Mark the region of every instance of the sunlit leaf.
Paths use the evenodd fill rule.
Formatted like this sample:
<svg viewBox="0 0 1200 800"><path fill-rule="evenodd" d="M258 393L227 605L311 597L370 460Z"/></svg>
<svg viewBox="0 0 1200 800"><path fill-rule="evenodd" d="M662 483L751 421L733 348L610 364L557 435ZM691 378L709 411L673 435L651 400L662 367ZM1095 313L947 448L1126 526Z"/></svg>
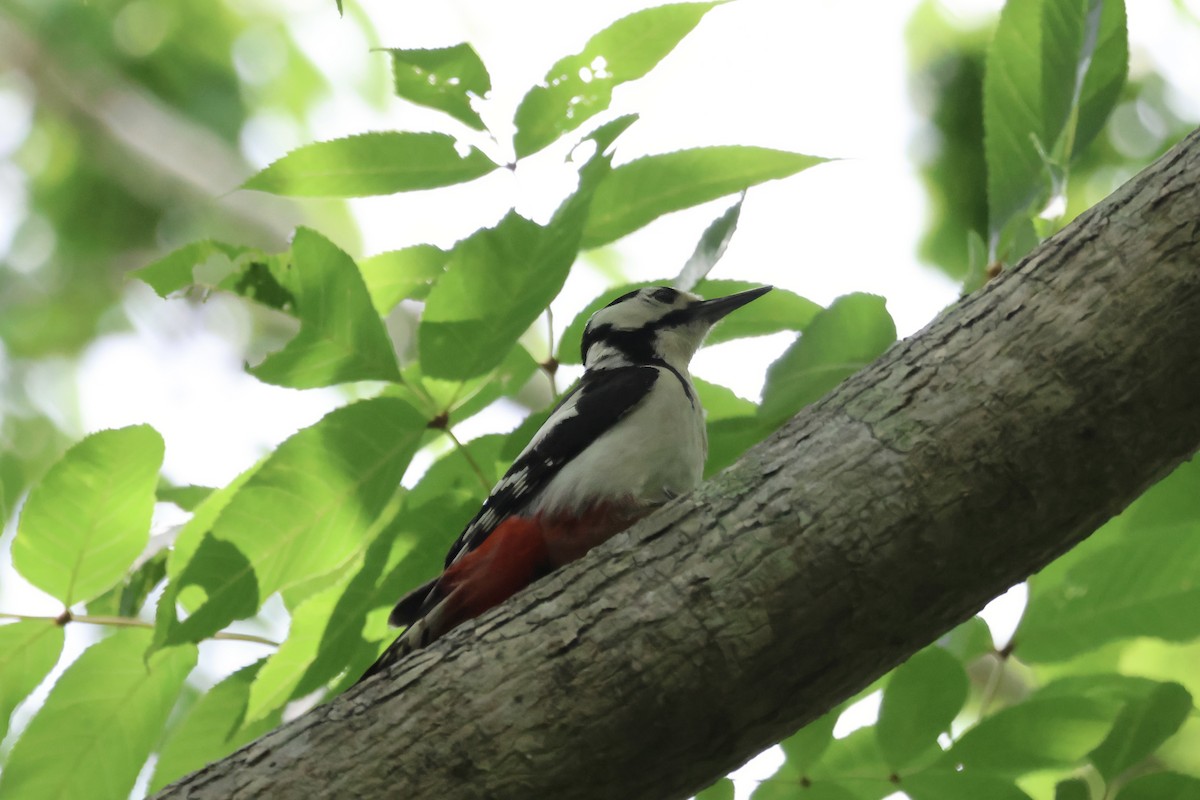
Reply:
<svg viewBox="0 0 1200 800"><path fill-rule="evenodd" d="M762 414L766 419L777 423L791 416L835 387L843 380L875 359L896 340L895 325L886 310L884 297L864 294L852 294L837 299L810 322L799 340L786 351L769 369L763 393Z"/></svg>
<svg viewBox="0 0 1200 800"><path fill-rule="evenodd" d="M157 647L205 638L234 620L253 614L267 596L333 571L346 564L362 548L366 534L392 496L425 430L426 419L402 400L384 397L358 402L335 411L285 441L227 501L174 579L159 607ZM194 612L181 622L174 616L174 596L189 592L201 598L191 603Z"/></svg>
<svg viewBox="0 0 1200 800"><path fill-rule="evenodd" d="M229 675L203 694L183 719L170 733L159 751L149 790L155 792L177 779L223 757L278 725L281 714L273 714L255 723L242 725L251 683L264 663L258 661Z"/></svg>
<svg viewBox="0 0 1200 800"><path fill-rule="evenodd" d="M10 716L17 705L21 702L36 688L55 666L62 651L64 640L64 629L50 620L24 620L0 626L0 741L7 733Z"/></svg>
<svg viewBox="0 0 1200 800"><path fill-rule="evenodd" d="M421 244L399 250L385 252L362 260L358 265L377 314L386 314L403 299L423 300L445 269L449 254L433 245Z"/></svg>
<svg viewBox="0 0 1200 800"><path fill-rule="evenodd" d="M443 276L429 293L417 335L422 367L427 375L459 381L481 375L501 363L516 341L559 292L576 257L583 228L596 188L609 173L611 159L606 147L631 124L634 118L626 115L603 126L586 137L596 143L596 151L581 168L577 191L563 202L547 226L540 226L511 211L496 227L480 231L455 245Z"/></svg>
<svg viewBox="0 0 1200 800"><path fill-rule="evenodd" d="M411 50L391 49L395 93L399 96L417 104L441 110L474 129L482 131L486 127L470 103L471 97L484 97L491 88L490 77L485 66L473 48L467 42L449 47Z"/></svg>
<svg viewBox="0 0 1200 800"><path fill-rule="evenodd" d="M428 296L418 335L422 366L428 374L449 379L466 379L482 374L497 365L558 292L574 259L574 253L553 245L550 230L511 212L494 228L482 230L456 245L449 258L445 274Z"/></svg>
<svg viewBox="0 0 1200 800"><path fill-rule="evenodd" d="M244 254L254 250L213 240L202 240L187 244L144 267L132 271L128 274L150 285L163 298L177 291L193 285L209 286L214 287L234 269L233 261ZM211 262L214 266L206 269Z"/></svg>
<svg viewBox="0 0 1200 800"><path fill-rule="evenodd" d="M615 168L596 190L583 239L583 248L594 248L625 236L665 214L739 192L765 181L786 177L823 162L827 159L779 150L746 146L718 146L683 150L640 158Z"/></svg>
<svg viewBox="0 0 1200 800"><path fill-rule="evenodd" d="M1157 686L1146 698L1129 701L1118 715L1108 736L1088 757L1108 783L1152 753L1178 730L1192 710L1192 697L1180 684L1164 683Z"/></svg>
<svg viewBox="0 0 1200 800"><path fill-rule="evenodd" d="M710 9L719 2L674 4L645 9L624 17L591 38L580 53L560 60L549 70L541 84L532 88L522 100L514 119L517 130L514 141L517 157L522 158L541 149L609 106L613 86L644 76L687 35Z"/></svg>
<svg viewBox="0 0 1200 800"><path fill-rule="evenodd" d="M0 796L34 798L127 798L142 766L156 744L185 679L197 660L196 647L188 645L160 651L144 659L151 632L141 629L124 629L88 649L70 666L54 686L46 702L17 741L0 775Z"/></svg>
<svg viewBox="0 0 1200 800"><path fill-rule="evenodd" d="M24 506L12 548L13 565L29 582L68 605L95 597L117 582L147 545L157 479L165 448L161 436L148 425L96 432L71 448L50 470L30 494Z"/></svg>
<svg viewBox="0 0 1200 800"><path fill-rule="evenodd" d="M330 141L310 144L292 151L250 178L243 187L282 195L354 197L388 194L441 187L473 180L496 169L497 165L475 147L461 147L452 137L439 133L391 132L368 133Z"/></svg>
<svg viewBox="0 0 1200 800"><path fill-rule="evenodd" d="M361 380L396 380L400 378L393 348L354 262L330 241L314 231L302 227L297 231L292 248L290 283L294 286L295 312L301 323L301 331L280 350L272 353L261 364L248 370L262 381L295 388L308 388Z"/></svg>
<svg viewBox="0 0 1200 800"><path fill-rule="evenodd" d="M519 344L513 347L497 367L484 375L462 381L448 381L421 375L418 361L404 372L406 380L415 380L434 405L437 413L450 412L449 424L456 424L481 411L499 398L514 396L529 380L538 368L538 364L525 348Z"/></svg>
<svg viewBox="0 0 1200 800"><path fill-rule="evenodd" d="M691 291L699 281L705 278L723 255L736 229L745 193L743 192L736 203L729 208L706 228L692 255L686 263L672 285L682 290Z"/></svg>
<svg viewBox="0 0 1200 800"><path fill-rule="evenodd" d="M287 702L311 693L346 671L348 680L356 680L378 654L374 642L387 634L385 614L369 615L379 608L381 594L389 604L399 598L403 591L381 579L412 552L414 540L394 535L395 515L402 502L394 500L381 516L372 541L354 567L327 588L310 596L294 609L288 638L268 660L251 688L246 714L247 721L254 721L282 710Z"/></svg>
<svg viewBox="0 0 1200 800"><path fill-rule="evenodd" d="M909 765L920 756L936 748L938 736L947 731L967 698L968 680L961 663L941 647L933 646L918 652L894 671L884 690L878 722L875 729L880 748L892 769L897 771Z"/></svg>

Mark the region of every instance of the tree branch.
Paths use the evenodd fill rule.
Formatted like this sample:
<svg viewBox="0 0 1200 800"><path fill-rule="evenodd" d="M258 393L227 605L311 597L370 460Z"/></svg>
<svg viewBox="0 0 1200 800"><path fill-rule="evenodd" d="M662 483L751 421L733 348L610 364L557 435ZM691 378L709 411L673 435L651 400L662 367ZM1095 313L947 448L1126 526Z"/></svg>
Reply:
<svg viewBox="0 0 1200 800"><path fill-rule="evenodd" d="M654 798L684 798L849 696L1086 536L1195 450L1200 442L1200 132L1039 248L1028 260L952 308L796 418L721 476L495 610L372 680L165 790L159 797Z"/></svg>

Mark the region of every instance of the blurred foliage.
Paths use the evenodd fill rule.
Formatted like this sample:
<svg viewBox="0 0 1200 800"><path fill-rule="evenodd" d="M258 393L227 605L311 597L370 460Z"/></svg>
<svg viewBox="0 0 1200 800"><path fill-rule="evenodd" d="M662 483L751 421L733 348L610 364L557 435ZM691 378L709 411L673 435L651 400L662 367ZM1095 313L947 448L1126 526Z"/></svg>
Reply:
<svg viewBox="0 0 1200 800"><path fill-rule="evenodd" d="M994 30L994 20L968 28L938 0L925 0L914 14L907 32L912 66L911 89L915 102L927 119L914 150L930 201L930 212L919 250L920 257L956 280L967 281L966 291L978 286L980 275L972 274L969 241L972 233L986 243L988 236L987 166L984 149L983 89L987 49ZM1172 104L1169 89L1161 75L1143 69L1131 75L1122 88L1107 124L1085 150L1074 152L1069 166L1061 175L1065 203L1044 220L1036 207L1029 218L1043 238L1112 192L1144 164L1161 155L1194 127L1193 122L1183 119ZM1036 239L1032 238L997 255L1003 264L1015 264ZM995 168L1006 169L1006 162Z"/></svg>
<svg viewBox="0 0 1200 800"><path fill-rule="evenodd" d="M585 316L631 286L610 288L538 348L524 341L583 254L678 210L796 174L823 158L739 145L697 147L611 164L632 117L605 116L613 86L642 78L720 3L664 5L619 19L555 64L517 106L508 150L522 158L562 142L578 184L543 225L513 213L451 245L420 244L355 263L356 232L342 198L464 184L504 164L499 140L397 130L318 142L309 120L335 87L309 59L285 13L260 3L183 4L172 0L0 0L0 143L0 206L17 212L0 220L0 520L25 501L12 550L15 570L72 609L74 621L140 626L94 643L55 683L37 713L5 739L0 793L86 792L98 798L127 796L147 758L156 754L155 789L275 726L295 701L332 696L353 681L386 644L390 602L437 570L446 546L545 417L535 412L513 432L458 442L451 428L497 403L537 407L549 403L556 366L575 362ZM878 720L843 736L838 719L861 718L862 705L844 704L782 743L783 765L752 796L879 799L902 789L911 799L1195 797L1200 781L1200 723L1193 700L1199 690L1200 469L1186 464L1079 547L1029 581L1030 601L1013 642L998 642L978 617L949 633L864 692L879 700ZM916 149L932 204L921 256L971 289L984 281L989 257L1009 260L1101 198L1187 132L1161 76L1140 70L1123 87L1124 17L1112 0L1012 0L997 40L994 22L962 31L938 2L923 3L909 24L914 94L929 123ZM75 414L46 402L44 386L72 370L100 334L128 329L122 276L138 266L137 277L177 305L221 294L242 304L259 381L289 388L336 387L348 403L294 435L225 487L174 487L157 478L163 441L141 424L78 439ZM824 306L779 289L717 331L714 341L789 332L796 340L770 368L761 406L716 383L698 382L711 437L710 475L890 345L897 333L881 297L857 292ZM391 49L346 90L375 105L385 89L471 133L488 131L491 74L473 46L463 43L432 50ZM66 619L28 618L0 626L0 729L61 658ZM1050 75L1023 120L1048 141L984 145L1016 95L986 89L995 64L1018 65L1015 78ZM709 297L754 285L706 278L736 230L741 201L711 225L678 280ZM194 670L197 643L234 638L257 640L271 652L201 694ZM256 172L248 155L263 124L286 128L299 148ZM281 644L230 627L256 620L274 596L292 618ZM191 514L170 540L147 540L153 498ZM327 24L358 27L370 47L378 39L360 10L337 3ZM1033 65L1003 51L1017 29L1037 35ZM1079 68L1104 90L1070 92L1058 78L1065 63ZM998 162L1019 158L1024 171L997 188ZM408 490L396 486L415 458L431 465ZM1100 132L1085 150L1071 147L1079 128ZM1064 208L1044 216L1042 205L1065 186ZM333 196L301 208L277 195ZM1009 203L1002 220L989 209L988 194ZM732 797L727 778L700 796ZM63 751L89 754L62 771ZM1087 22L1106 32L1091 50ZM118 715L129 736L107 735Z"/></svg>

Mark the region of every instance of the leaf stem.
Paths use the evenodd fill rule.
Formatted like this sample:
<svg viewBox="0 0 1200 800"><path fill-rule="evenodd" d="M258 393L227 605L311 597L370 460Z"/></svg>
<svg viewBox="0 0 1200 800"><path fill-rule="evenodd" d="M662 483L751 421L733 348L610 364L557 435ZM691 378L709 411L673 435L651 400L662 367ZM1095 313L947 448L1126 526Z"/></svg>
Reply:
<svg viewBox="0 0 1200 800"><path fill-rule="evenodd" d="M117 627L136 627L152 629L156 626L152 623L135 618L101 615L71 615L49 616L27 615L5 612L0 612L0 618L24 621L36 621L57 622L65 617L66 621ZM216 640L241 641L279 647L280 643L273 640L251 634L247 634L225 631L218 631L209 638Z"/></svg>
<svg viewBox="0 0 1200 800"><path fill-rule="evenodd" d="M471 468L478 477L485 492L489 492L492 487L492 483L488 479L478 463L454 433L451 428L445 427L445 432L457 449L467 461Z"/></svg>

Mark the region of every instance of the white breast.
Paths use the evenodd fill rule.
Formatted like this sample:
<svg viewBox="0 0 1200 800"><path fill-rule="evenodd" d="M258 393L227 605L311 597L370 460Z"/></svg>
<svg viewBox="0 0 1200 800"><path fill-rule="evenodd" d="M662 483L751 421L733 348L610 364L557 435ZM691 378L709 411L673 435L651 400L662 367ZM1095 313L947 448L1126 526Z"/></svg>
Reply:
<svg viewBox="0 0 1200 800"><path fill-rule="evenodd" d="M698 402L693 403L680 380L670 370L659 368L659 376L651 391L638 407L602 435L559 471L531 506L532 512L563 513L586 508L598 500L627 500L646 505L657 505L674 496L690 491L700 482L707 453L707 443L703 414Z"/></svg>

